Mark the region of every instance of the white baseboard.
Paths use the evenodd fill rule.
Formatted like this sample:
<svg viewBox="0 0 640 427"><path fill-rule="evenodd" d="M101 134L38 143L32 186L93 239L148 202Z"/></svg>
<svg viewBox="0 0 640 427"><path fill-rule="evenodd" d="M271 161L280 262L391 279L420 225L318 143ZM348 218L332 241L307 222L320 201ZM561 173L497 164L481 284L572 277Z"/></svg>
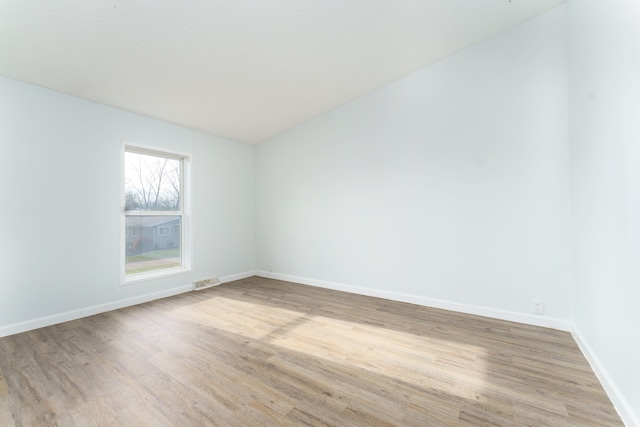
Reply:
<svg viewBox="0 0 640 427"><path fill-rule="evenodd" d="M640 416L636 414L630 403L626 399L613 380L606 369L576 325L574 324L571 332L574 339L590 365L626 426L632 427L633 426L640 427Z"/></svg>
<svg viewBox="0 0 640 427"><path fill-rule="evenodd" d="M341 291L391 300L470 314L504 320L536 326L545 327L565 331L571 331L571 322L564 320L497 309L429 298L406 294L360 287L299 277L290 275L263 271L257 271L256 276L286 281Z"/></svg>
<svg viewBox="0 0 640 427"><path fill-rule="evenodd" d="M107 303L83 308L38 318L0 327L0 337L11 335L36 329L101 313L131 306L187 292L192 290L192 285L190 284L158 292L115 301Z"/></svg>
<svg viewBox="0 0 640 427"><path fill-rule="evenodd" d="M249 271L232 275L226 276L220 278L221 283L225 283L243 279L255 276L256 275L256 271L254 270L250 270L252 271Z"/></svg>
<svg viewBox="0 0 640 427"><path fill-rule="evenodd" d="M147 302L188 292L193 290L193 284L189 284L166 290L97 305L38 318L0 327L0 337L7 336L73 320L127 307ZM220 279L222 283L228 282L254 276L256 271L252 271L221 277Z"/></svg>

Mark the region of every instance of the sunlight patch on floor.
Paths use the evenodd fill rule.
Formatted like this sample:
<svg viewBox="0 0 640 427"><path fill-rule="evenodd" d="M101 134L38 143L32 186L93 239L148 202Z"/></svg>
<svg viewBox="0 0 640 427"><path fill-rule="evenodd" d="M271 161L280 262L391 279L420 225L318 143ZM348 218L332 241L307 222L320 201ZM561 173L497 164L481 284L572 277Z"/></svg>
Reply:
<svg viewBox="0 0 640 427"><path fill-rule="evenodd" d="M177 309L173 314L183 319L227 332L268 343L290 351L300 353L353 369L395 378L408 384L429 389L437 390L467 399L480 400L486 379L484 365L489 353L486 348L458 341L391 328L324 316L265 304L256 304L232 298L217 297L197 304L198 310L188 307Z"/></svg>
<svg viewBox="0 0 640 427"><path fill-rule="evenodd" d="M177 317L210 327L254 339L263 339L274 331L273 324L278 325L277 330L305 316L303 312L251 303L232 298L216 297L196 304L192 306L175 309L172 314ZM196 306L199 310L192 310Z"/></svg>
<svg viewBox="0 0 640 427"><path fill-rule="evenodd" d="M412 333L388 328L344 321L322 316L307 316L302 320L298 319L280 330L275 330L268 335L271 344L294 351L376 374L395 378L409 384L425 388L435 389L468 399L477 400L484 387L485 379L484 369L479 369L484 363L487 353L485 348L463 343L454 343L438 338L417 335ZM443 350L448 351L455 347L455 352L451 351L446 357L442 356ZM460 371L464 371L464 381L457 380ZM473 363L473 369L465 369L465 363Z"/></svg>

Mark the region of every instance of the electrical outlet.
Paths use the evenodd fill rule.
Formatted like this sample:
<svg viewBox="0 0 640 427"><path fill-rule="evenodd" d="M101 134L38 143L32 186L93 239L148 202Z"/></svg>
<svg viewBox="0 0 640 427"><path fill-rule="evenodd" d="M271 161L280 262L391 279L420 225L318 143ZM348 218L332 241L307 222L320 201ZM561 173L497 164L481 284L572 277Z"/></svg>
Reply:
<svg viewBox="0 0 640 427"><path fill-rule="evenodd" d="M538 315L544 314L545 310L545 304L543 300L533 300L532 305L532 313L535 314L540 314Z"/></svg>
<svg viewBox="0 0 640 427"><path fill-rule="evenodd" d="M269 272L273 272L273 265L269 265Z"/></svg>

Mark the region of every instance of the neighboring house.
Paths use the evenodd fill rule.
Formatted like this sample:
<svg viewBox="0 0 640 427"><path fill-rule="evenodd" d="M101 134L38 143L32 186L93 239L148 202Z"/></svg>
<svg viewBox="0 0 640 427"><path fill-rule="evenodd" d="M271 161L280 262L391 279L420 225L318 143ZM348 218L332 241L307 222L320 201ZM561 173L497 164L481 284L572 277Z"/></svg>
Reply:
<svg viewBox="0 0 640 427"><path fill-rule="evenodd" d="M155 249L162 249L179 247L181 242L180 227L180 218L174 217L127 217L126 222L125 231L127 254L133 254L145 252Z"/></svg>

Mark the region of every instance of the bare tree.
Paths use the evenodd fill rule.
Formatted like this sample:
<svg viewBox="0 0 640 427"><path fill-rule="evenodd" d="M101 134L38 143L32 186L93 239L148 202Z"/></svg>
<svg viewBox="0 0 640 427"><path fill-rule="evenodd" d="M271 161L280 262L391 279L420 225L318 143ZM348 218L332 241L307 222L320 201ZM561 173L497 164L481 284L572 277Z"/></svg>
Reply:
<svg viewBox="0 0 640 427"><path fill-rule="evenodd" d="M130 210L178 210L180 202L180 163L176 160L132 153L126 153L125 192L125 209Z"/></svg>
<svg viewBox="0 0 640 427"><path fill-rule="evenodd" d="M161 197L158 203L164 210L179 210L180 206L180 166L179 162L175 161L168 164L164 170L165 180L165 186Z"/></svg>

